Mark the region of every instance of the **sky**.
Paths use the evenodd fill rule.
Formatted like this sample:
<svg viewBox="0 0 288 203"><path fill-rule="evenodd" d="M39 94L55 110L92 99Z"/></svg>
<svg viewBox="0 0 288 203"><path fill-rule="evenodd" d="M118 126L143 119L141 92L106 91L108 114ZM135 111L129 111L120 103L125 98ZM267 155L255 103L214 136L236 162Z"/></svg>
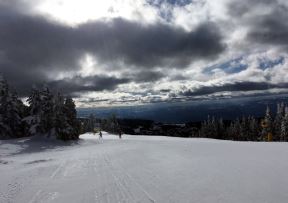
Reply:
<svg viewBox="0 0 288 203"><path fill-rule="evenodd" d="M32 86L39 86L44 83L56 91L71 95L75 98L77 107L89 107L146 104L162 102L172 102L207 99L217 99L255 95L270 95L288 93L288 0L282 0L136 0L107 0L103 1L83 0L0 0L0 72L17 91L20 96L24 98L28 96Z"/></svg>

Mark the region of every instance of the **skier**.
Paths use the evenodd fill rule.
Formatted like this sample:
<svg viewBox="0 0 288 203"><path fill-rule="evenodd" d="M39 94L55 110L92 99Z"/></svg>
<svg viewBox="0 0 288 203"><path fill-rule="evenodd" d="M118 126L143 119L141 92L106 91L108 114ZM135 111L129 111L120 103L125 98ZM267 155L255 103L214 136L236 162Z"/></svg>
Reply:
<svg viewBox="0 0 288 203"><path fill-rule="evenodd" d="M102 139L102 133L100 129L99 135L99 139Z"/></svg>
<svg viewBox="0 0 288 203"><path fill-rule="evenodd" d="M119 130L119 139L123 138L122 137L122 133L120 129Z"/></svg>

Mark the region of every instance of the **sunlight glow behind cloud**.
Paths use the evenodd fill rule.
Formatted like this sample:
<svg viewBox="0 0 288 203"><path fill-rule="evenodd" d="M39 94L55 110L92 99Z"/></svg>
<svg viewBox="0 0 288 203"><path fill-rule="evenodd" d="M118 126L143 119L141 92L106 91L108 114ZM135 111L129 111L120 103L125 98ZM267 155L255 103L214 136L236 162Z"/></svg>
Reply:
<svg viewBox="0 0 288 203"><path fill-rule="evenodd" d="M26 96L32 85L46 82L53 87L75 96L79 106L118 105L137 104L164 101L180 101L190 99L225 97L258 93L274 94L288 90L288 45L288 3L284 0L219 0L215 1L204 0L75 0L0 0L0 30L6 30L0 33L0 70L20 92L21 96Z"/></svg>
<svg viewBox="0 0 288 203"><path fill-rule="evenodd" d="M132 20L138 19L142 19L146 21L152 21L157 17L157 13L155 9L151 7L146 6L145 1L141 0L136 1L132 0L42 0L35 8L35 10L52 18L70 25L75 25L89 21L101 19L107 19L111 18L120 17ZM145 15L142 14L145 13Z"/></svg>

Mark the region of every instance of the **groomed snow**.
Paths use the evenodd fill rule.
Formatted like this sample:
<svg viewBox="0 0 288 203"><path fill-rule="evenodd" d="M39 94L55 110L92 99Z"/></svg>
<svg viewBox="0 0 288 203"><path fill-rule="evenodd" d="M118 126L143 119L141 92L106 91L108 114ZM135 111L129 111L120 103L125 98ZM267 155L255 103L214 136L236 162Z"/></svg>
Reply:
<svg viewBox="0 0 288 203"><path fill-rule="evenodd" d="M22 203L57 202L61 203L82 202L104 202L108 203L125 202L131 203L142 202L172 202L213 203L217 202L226 203L247 203L251 202L268 203L288 202L288 143L262 143L223 141L208 139L192 139L161 137L135 136L124 135L122 141L116 136L103 133L103 141L99 141L98 137L91 134L83 134L80 141L67 144L53 140L44 143L40 138L33 138L4 141L0 141L0 202L7 203L17 202Z"/></svg>

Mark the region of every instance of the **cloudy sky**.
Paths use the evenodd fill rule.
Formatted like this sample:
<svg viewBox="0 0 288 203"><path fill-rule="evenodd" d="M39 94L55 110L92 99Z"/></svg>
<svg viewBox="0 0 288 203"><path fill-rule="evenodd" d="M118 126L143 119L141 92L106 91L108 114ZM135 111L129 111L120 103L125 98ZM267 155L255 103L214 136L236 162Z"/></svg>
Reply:
<svg viewBox="0 0 288 203"><path fill-rule="evenodd" d="M239 96L288 93L288 0L136 0L107 0L103 1L89 0L0 0L0 71L23 98L27 96L32 86L45 83L55 90L75 96L78 107L87 107L117 105L130 105L159 102L183 101L195 99L223 98Z"/></svg>

